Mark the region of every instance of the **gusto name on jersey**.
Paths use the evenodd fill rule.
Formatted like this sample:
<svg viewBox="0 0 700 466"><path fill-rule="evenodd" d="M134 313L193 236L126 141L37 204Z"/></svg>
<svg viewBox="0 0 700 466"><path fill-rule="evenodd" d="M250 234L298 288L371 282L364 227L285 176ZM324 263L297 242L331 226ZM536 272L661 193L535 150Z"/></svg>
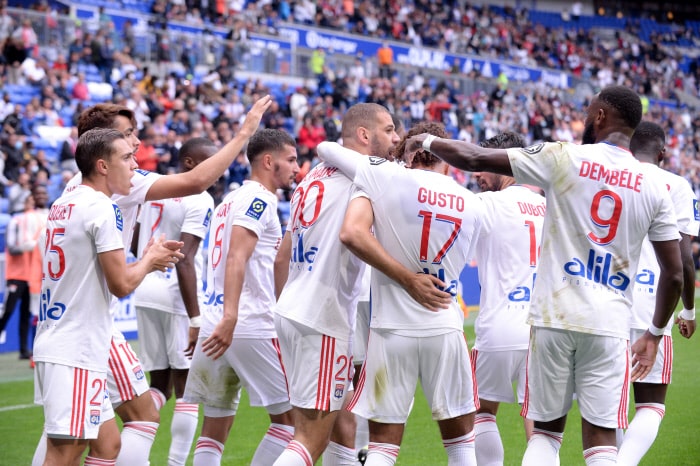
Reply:
<svg viewBox="0 0 700 466"><path fill-rule="evenodd" d="M643 175L639 173L633 173L626 169L622 170L614 169L609 169L599 163L583 161L579 173L580 177L588 178L596 181L600 180L604 181L607 185L613 186L617 186L639 192L643 178Z"/></svg>
<svg viewBox="0 0 700 466"><path fill-rule="evenodd" d="M50 209L48 216L48 221L57 220L69 220L72 213L72 209L76 204L54 204Z"/></svg>
<svg viewBox="0 0 700 466"><path fill-rule="evenodd" d="M443 208L446 208L463 212L465 207L465 202L462 196L450 193L437 192L421 187L418 190L417 199L419 203L431 205Z"/></svg>
<svg viewBox="0 0 700 466"><path fill-rule="evenodd" d="M574 258L569 262L564 265L564 271L571 276L577 276L612 288L621 291L625 291L631 282L630 278L622 272L612 273L612 254L607 253L603 256L598 256L594 250L590 248L586 264L580 258Z"/></svg>

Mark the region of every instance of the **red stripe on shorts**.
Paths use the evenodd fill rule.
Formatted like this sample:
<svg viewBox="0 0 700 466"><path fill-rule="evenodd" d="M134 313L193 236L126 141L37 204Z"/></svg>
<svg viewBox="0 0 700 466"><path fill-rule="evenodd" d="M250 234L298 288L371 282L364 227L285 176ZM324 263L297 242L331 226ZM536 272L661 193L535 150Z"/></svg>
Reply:
<svg viewBox="0 0 700 466"><path fill-rule="evenodd" d="M71 413L70 436L75 437L81 437L83 433L85 414L88 371L80 368L74 368L73 396L72 403Z"/></svg>
<svg viewBox="0 0 700 466"><path fill-rule="evenodd" d="M671 380L672 368L673 354L672 337L669 335L663 335L663 361L661 383L664 384L670 384Z"/></svg>

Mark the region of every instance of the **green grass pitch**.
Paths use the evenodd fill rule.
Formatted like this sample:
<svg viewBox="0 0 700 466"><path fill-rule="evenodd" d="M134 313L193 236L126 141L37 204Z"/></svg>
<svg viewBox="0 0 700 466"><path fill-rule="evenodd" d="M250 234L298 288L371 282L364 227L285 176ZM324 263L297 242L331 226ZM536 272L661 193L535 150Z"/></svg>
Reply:
<svg viewBox="0 0 700 466"><path fill-rule="evenodd" d="M700 465L700 444L697 440L700 404L695 397L700 380L697 356L700 352L700 334L689 340L683 339L676 333L674 337L674 366L673 381L667 397L666 414L656 442L643 461L642 465ZM43 419L41 408L33 405L33 375L26 362L17 360L17 353L0 355L0 466L21 466L30 464L34 449L41 432ZM429 411L422 393L418 393L413 411L409 419L397 464L406 466L446 464L447 458L442 446L436 424L431 420ZM223 465L247 465L269 422L265 411L260 408L250 408L245 395L224 452ZM525 441L518 407L514 405L502 405L497 419L505 447L505 465L519 465L525 448ZM570 414L560 455L561 466L585 465L581 452L580 419L576 406ZM172 398L161 412L162 421L151 455L151 466L166 465L170 437L169 428L173 407ZM470 346L474 339L473 328L468 326L466 330Z"/></svg>

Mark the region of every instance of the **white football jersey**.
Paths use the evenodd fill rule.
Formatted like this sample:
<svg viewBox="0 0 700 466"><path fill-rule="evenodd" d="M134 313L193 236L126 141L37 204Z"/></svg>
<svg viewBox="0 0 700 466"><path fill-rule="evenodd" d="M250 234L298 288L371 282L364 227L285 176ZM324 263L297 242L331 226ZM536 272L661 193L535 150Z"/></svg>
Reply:
<svg viewBox="0 0 700 466"><path fill-rule="evenodd" d="M223 296L226 258L230 247L237 246L229 244L232 227L235 225L243 227L255 233L258 239L255 249L246 266L245 277L239 302L238 317L233 337L246 338L276 338L273 315L273 308L275 304L274 279L274 261L282 239L281 227L277 211L277 196L258 182L246 180L240 188L228 194L216 209L213 215L209 239L205 299L205 304L202 310L203 321L199 337L208 337L223 316Z"/></svg>
<svg viewBox="0 0 700 466"><path fill-rule="evenodd" d="M124 195L114 194L111 199L117 204L122 212L124 220L123 240L125 245L130 245L137 218L139 206L145 202L147 193L151 187L162 175L153 172L137 169L131 179L131 189L129 195ZM67 184L64 190L64 195L74 189L82 183L82 176L79 171Z"/></svg>
<svg viewBox="0 0 700 466"><path fill-rule="evenodd" d="M372 304L370 328L389 329L408 335L437 335L455 330L463 331L464 316L456 299L460 273L471 256L474 242L483 216L483 207L474 194L459 185L452 178L430 171L409 169L376 157L370 157L357 164L354 183L371 198L374 214L374 234L388 254L410 270L434 275L446 284L445 290L455 297L450 308L434 312L422 307L396 282L377 270L372 270L371 279Z"/></svg>
<svg viewBox="0 0 700 466"><path fill-rule="evenodd" d="M673 207L667 189L658 182L645 166L637 161L628 150L606 143L580 145L558 142L538 144L524 149L507 149L516 182L543 187L547 197L547 210L542 237L541 254L528 323L538 326L556 328L628 339L633 285L642 243L647 233L652 240L665 241L679 238Z"/></svg>
<svg viewBox="0 0 700 466"><path fill-rule="evenodd" d="M140 224L137 257L141 258L146 245L152 237L157 238L164 234L166 239L179 240L181 233L187 233L202 239L207 235L215 203L209 193L204 192L197 195L156 201L149 201L141 208L138 219ZM156 271L148 274L134 294L135 305L182 315L187 315L186 309L180 291L176 269L170 269L165 272ZM202 241L200 241L194 262L197 279L197 287L200 306L203 302L202 275L203 271Z"/></svg>
<svg viewBox="0 0 700 466"><path fill-rule="evenodd" d="M475 257L481 289L479 307L475 324L476 341L473 348L484 351L523 350L528 348L530 328L526 323L535 279L546 206L544 197L521 185L512 185L501 191L481 193L477 195L483 203L485 214L481 229L475 245Z"/></svg>
<svg viewBox="0 0 700 466"><path fill-rule="evenodd" d="M646 330L652 321L655 308L657 288L660 270L652 244L647 237L643 244L635 281L634 298L633 302L631 328ZM698 201L687 180L679 176L655 166L651 165L649 170L658 169L658 179L667 187L673 203L677 221L678 232L696 237L700 228L700 212L698 208ZM674 320L670 318L664 334L671 335Z"/></svg>
<svg viewBox="0 0 700 466"><path fill-rule="evenodd" d="M357 302L359 296L361 280L366 265L340 242L338 237L345 215L345 208L350 200L353 189L352 182L337 169L321 163L309 172L295 190L291 203L291 215L288 227L292 243L292 253L288 279L277 303L276 312L287 318L312 328L319 332L345 341L349 340L354 328Z"/></svg>
<svg viewBox="0 0 700 466"><path fill-rule="evenodd" d="M112 320L109 310L111 296L104 275L97 258L98 254L123 248L122 235L124 221L119 207L104 194L84 185L80 185L55 201L49 213L44 241L43 280L39 318L34 349L34 360L55 363L106 373L111 338Z"/></svg>

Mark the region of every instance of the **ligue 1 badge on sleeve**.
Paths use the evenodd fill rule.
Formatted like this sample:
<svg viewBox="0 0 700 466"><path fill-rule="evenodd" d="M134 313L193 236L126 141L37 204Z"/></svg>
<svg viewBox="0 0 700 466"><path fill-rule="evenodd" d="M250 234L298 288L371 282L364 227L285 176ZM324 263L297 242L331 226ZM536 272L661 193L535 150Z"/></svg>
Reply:
<svg viewBox="0 0 700 466"><path fill-rule="evenodd" d="M525 153L531 155L537 154L537 153L541 152L544 146L544 143L539 143L520 149L520 150Z"/></svg>
<svg viewBox="0 0 700 466"><path fill-rule="evenodd" d="M267 205L267 203L259 198L255 198L250 205L248 209L245 214L245 215L254 219L259 220Z"/></svg>

